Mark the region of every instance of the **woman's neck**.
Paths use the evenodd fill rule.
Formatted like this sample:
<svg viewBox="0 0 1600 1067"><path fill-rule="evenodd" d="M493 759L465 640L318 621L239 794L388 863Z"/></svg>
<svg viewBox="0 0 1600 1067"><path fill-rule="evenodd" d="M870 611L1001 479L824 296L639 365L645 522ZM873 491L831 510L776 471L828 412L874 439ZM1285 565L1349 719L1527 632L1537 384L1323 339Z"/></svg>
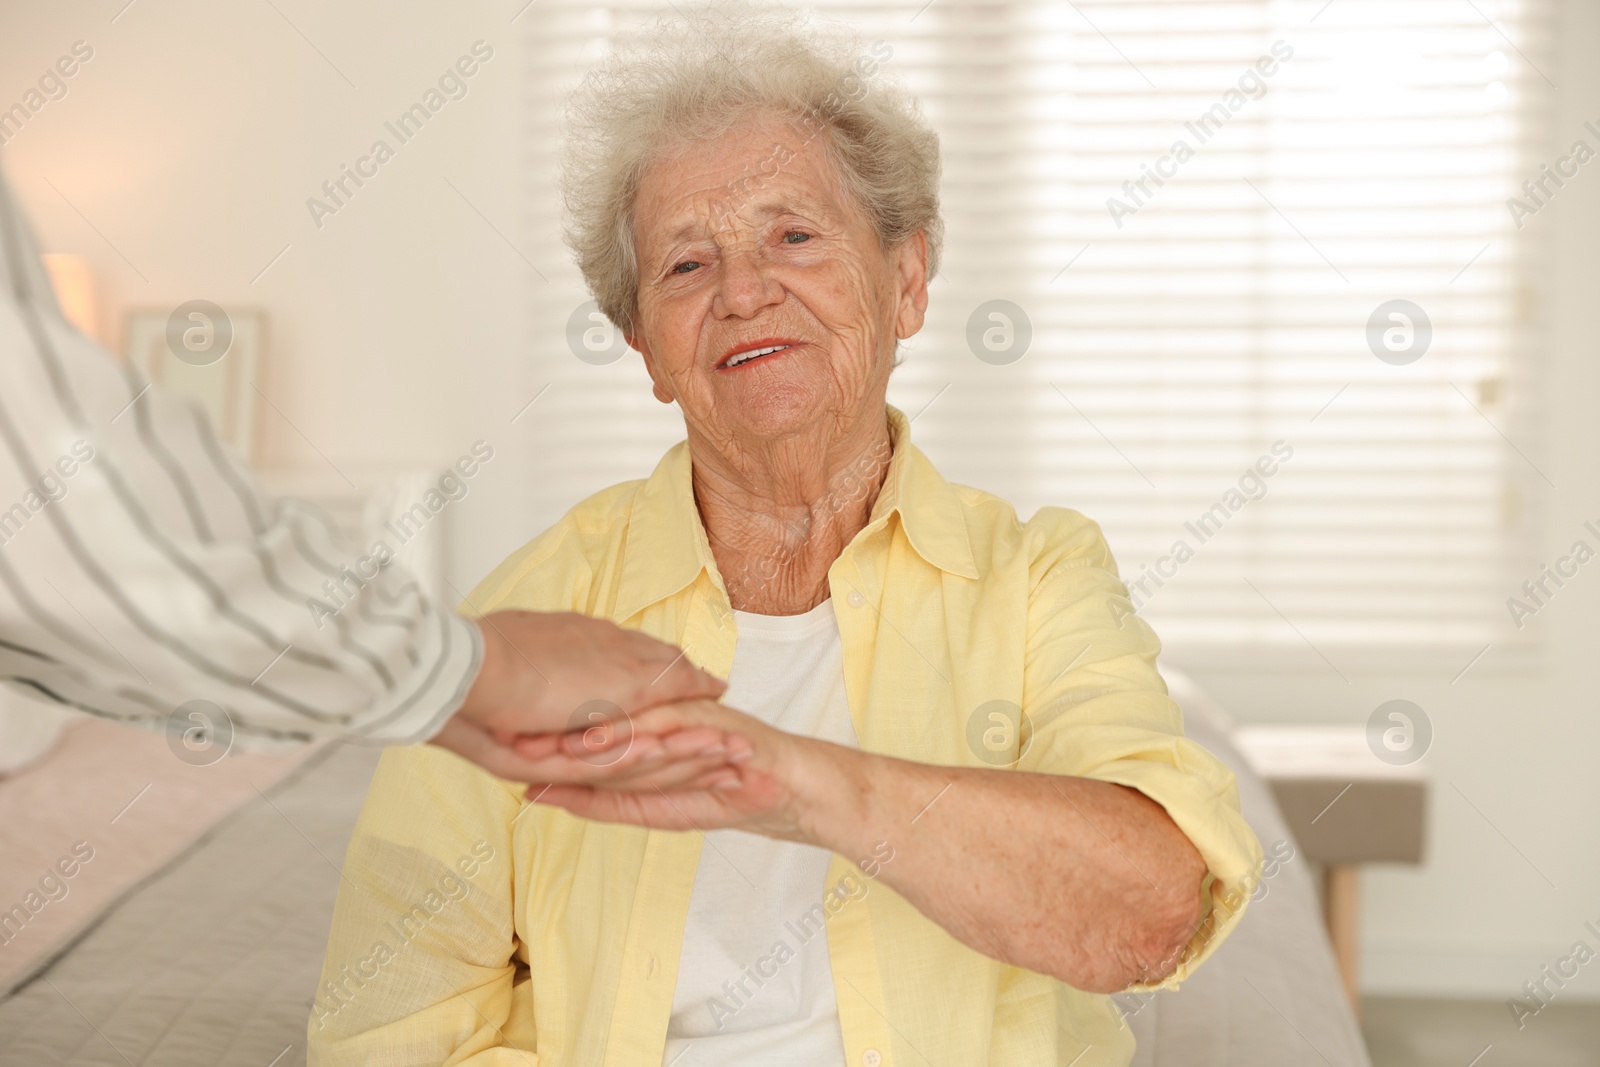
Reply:
<svg viewBox="0 0 1600 1067"><path fill-rule="evenodd" d="M867 522L884 481L892 453L887 421L876 420L844 439L823 440L803 435L749 445L722 443L716 447L690 433L695 499L733 609L773 615L793 615L810 610L829 596L827 573L832 563Z"/></svg>

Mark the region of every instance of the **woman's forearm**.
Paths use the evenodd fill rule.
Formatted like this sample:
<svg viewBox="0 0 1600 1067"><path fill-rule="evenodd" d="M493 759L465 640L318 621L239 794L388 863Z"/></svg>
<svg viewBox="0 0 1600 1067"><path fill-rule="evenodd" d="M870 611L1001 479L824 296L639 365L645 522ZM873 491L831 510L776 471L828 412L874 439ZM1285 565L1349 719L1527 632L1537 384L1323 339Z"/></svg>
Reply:
<svg viewBox="0 0 1600 1067"><path fill-rule="evenodd" d="M1203 915L1200 892L1205 866L1198 852L1161 806L1133 789L1092 779L1002 770L934 766L817 743L802 779L800 804L806 838L845 856L867 855L880 840L894 847L894 862L882 866L879 878L957 939L992 958L1052 976L1088 992L1114 992L1136 981L1156 980L1170 973Z"/></svg>
<svg viewBox="0 0 1600 1067"><path fill-rule="evenodd" d="M893 861L880 864L876 876L958 940L989 957L1055 977L1086 992L1111 992L1170 974L1203 918L1201 887L1206 868L1202 857L1160 805L1134 789L1092 779L997 769L938 766L889 757L784 732L709 700L670 705L635 716L635 730L648 733L709 724L727 733L744 751L728 756L741 770L714 772L740 781L674 791L558 785L541 788L538 802L562 807L581 817L672 830L734 828L823 847L849 858L878 854L882 843L893 849Z"/></svg>

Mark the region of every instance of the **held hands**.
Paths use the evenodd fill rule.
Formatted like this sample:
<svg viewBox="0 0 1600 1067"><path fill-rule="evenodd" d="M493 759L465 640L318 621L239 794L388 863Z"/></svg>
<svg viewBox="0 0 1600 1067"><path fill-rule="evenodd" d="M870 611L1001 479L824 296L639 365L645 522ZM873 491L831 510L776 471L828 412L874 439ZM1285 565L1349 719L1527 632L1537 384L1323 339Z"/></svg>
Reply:
<svg viewBox="0 0 1600 1067"><path fill-rule="evenodd" d="M726 689L726 682L696 667L674 646L602 619L579 614L500 611L474 620L483 638L484 659L463 705L430 742L452 751L502 778L536 784L609 781L634 787L676 786L728 761L728 740L715 726L701 725L636 738L626 725L628 717L674 701L716 698ZM558 747L561 734L576 729L592 735L598 725L594 708L607 710L600 720L618 719L612 730L632 739L625 749L583 760L564 755Z"/></svg>
<svg viewBox="0 0 1600 1067"><path fill-rule="evenodd" d="M809 841L807 791L848 792L851 749L783 732L717 701L727 683L693 665L676 647L605 620L579 614L501 611L474 620L484 639L484 661L463 705L432 741L504 778L529 783L528 798L587 818L664 829L740 828L787 840Z"/></svg>
<svg viewBox="0 0 1600 1067"><path fill-rule="evenodd" d="M726 759L686 760L669 782L647 770L587 783L568 776L561 783L529 788L526 795L535 802L560 807L584 818L669 830L737 828L784 840L817 843L816 822L822 806L810 798L826 796L849 802L853 750L819 740L787 733L714 700L698 699L655 707L631 717L630 730L569 733L557 739L518 739L513 746L528 756L593 763L612 759L643 739L659 734L667 745L675 737L703 730L718 731L726 740ZM561 755L546 756L552 744Z"/></svg>

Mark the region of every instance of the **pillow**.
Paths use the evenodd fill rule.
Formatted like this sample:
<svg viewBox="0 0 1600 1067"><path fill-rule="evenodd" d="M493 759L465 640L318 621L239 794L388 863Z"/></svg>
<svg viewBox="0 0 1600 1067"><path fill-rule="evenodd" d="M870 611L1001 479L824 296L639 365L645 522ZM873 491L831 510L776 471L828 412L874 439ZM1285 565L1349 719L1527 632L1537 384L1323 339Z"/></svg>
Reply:
<svg viewBox="0 0 1600 1067"><path fill-rule="evenodd" d="M73 721L81 717L79 713L27 696L10 686L0 685L0 776L13 774L37 762L52 750Z"/></svg>

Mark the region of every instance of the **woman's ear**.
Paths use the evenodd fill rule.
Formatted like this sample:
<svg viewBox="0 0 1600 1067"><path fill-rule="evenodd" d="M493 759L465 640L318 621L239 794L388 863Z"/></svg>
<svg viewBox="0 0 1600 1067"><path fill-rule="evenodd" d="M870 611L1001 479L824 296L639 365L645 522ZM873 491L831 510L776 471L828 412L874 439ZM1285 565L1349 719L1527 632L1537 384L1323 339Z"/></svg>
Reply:
<svg viewBox="0 0 1600 1067"><path fill-rule="evenodd" d="M646 369L651 378L653 385L652 391L657 400L665 404L672 404L674 400L673 396L665 387L663 377L659 372L654 358L649 348L639 334L624 334L627 344L641 354Z"/></svg>
<svg viewBox="0 0 1600 1067"><path fill-rule="evenodd" d="M916 334L922 327L928 302L927 245L925 232L919 230L901 243L896 252L897 260L898 303L896 315L896 337L903 340Z"/></svg>

